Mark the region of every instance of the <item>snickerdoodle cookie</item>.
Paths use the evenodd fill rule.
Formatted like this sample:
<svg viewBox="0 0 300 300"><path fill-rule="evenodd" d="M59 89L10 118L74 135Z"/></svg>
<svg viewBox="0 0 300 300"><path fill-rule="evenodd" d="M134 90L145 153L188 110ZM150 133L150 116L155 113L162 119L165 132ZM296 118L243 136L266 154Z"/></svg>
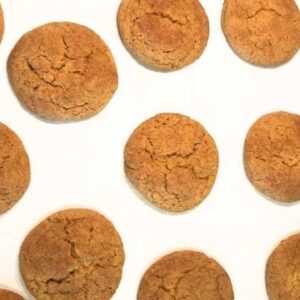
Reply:
<svg viewBox="0 0 300 300"><path fill-rule="evenodd" d="M275 249L269 258L267 263L266 272L266 285L268 292L270 300L300 300L300 233L292 236L281 242L279 246Z"/></svg>
<svg viewBox="0 0 300 300"><path fill-rule="evenodd" d="M223 10L222 23L223 31L230 45L238 55L247 61L254 64L264 66L276 66L286 62L292 58L297 52L300 46L300 13L294 0L225 0Z"/></svg>
<svg viewBox="0 0 300 300"><path fill-rule="evenodd" d="M269 197L275 200L285 202L292 202L300 200L300 116L285 112L276 112L261 117L250 129L246 139L244 151L244 162L246 173L249 179L256 188Z"/></svg>
<svg viewBox="0 0 300 300"><path fill-rule="evenodd" d="M23 196L29 185L30 181L30 165L28 156L22 142L19 138L13 131L3 124L0 123L0 215L8 210Z"/></svg>
<svg viewBox="0 0 300 300"><path fill-rule="evenodd" d="M0 43L2 40L3 36L5 27L4 22L4 17L2 7L0 4Z"/></svg>
<svg viewBox="0 0 300 300"><path fill-rule="evenodd" d="M17 294L13 292L8 290L0 289L0 300L25 300L24 298Z"/></svg>
<svg viewBox="0 0 300 300"><path fill-rule="evenodd" d="M137 299L140 300L166 299L181 300L179 299L202 300L230 300L234 299L232 285L229 277L226 272L216 261L202 253L193 251L181 251L170 254L164 257L155 263L147 270L140 283Z"/></svg>
<svg viewBox="0 0 300 300"><path fill-rule="evenodd" d="M133 133L126 144L124 156L125 156L125 171L129 179L143 196L157 206L166 210L176 212L187 210L194 207L204 200L211 190L216 178L218 167L218 151L213 139L201 124L187 117L179 114L165 113L154 116L141 124Z"/></svg>
<svg viewBox="0 0 300 300"><path fill-rule="evenodd" d="M77 120L90 117L101 111L113 96L118 84L118 76L114 60L108 47L95 32L81 25L67 22L50 23L37 28L25 34L18 42L11 53L8 62L8 72L12 86L21 102L30 110L43 118L56 121L69 120Z"/></svg>
<svg viewBox="0 0 300 300"><path fill-rule="evenodd" d="M120 35L125 45L134 57L144 64L152 68L164 71L169 71L181 68L193 62L201 56L206 46L209 33L209 25L207 15L198 0L122 0L118 13L118 24Z"/></svg>
<svg viewBox="0 0 300 300"><path fill-rule="evenodd" d="M119 235L111 222L97 212L85 209L70 209L55 213L42 222L29 233L22 245L20 252L20 270L28 289L37 300L84 300L88 299L99 300L109 300L115 292L120 282L124 260L124 254L122 242Z"/></svg>

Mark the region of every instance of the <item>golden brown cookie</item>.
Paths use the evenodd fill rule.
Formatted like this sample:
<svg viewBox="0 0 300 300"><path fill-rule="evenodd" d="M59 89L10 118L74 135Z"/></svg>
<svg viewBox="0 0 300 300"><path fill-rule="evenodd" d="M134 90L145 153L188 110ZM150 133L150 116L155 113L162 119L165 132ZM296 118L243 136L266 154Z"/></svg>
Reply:
<svg viewBox="0 0 300 300"><path fill-rule="evenodd" d="M23 196L29 185L30 181L30 165L28 156L22 142L19 138L13 131L3 124L0 123L0 215L8 210Z"/></svg>
<svg viewBox="0 0 300 300"><path fill-rule="evenodd" d="M300 116L285 112L276 112L261 117L250 129L246 139L244 153L244 162L246 173L249 179L256 188L269 197L275 200L285 202L292 202L300 200Z"/></svg>
<svg viewBox="0 0 300 300"><path fill-rule="evenodd" d="M164 300L170 299L177 300L185 299L194 300L230 300L234 299L232 285L229 277L226 272L216 261L202 253L193 251L182 251L175 252L162 258L151 266L146 272L141 281L138 293L137 300L151 300L155 299Z"/></svg>
<svg viewBox="0 0 300 300"><path fill-rule="evenodd" d="M120 35L125 45L134 57L135 56L142 63L152 68L164 71L169 71L181 68L193 62L201 56L206 46L209 33L209 25L207 15L198 0L122 0L118 13L118 24Z"/></svg>
<svg viewBox="0 0 300 300"><path fill-rule="evenodd" d="M75 120L88 118L100 112L106 105L112 97L117 88L118 78L115 62L109 49L96 33L84 26L72 23L50 23L37 28L25 34L18 42L11 53L8 62L8 72L12 86L20 100L27 108L41 117L51 120Z"/></svg>
<svg viewBox="0 0 300 300"><path fill-rule="evenodd" d="M31 231L22 244L20 252L20 270L28 289L37 300L106 300L110 299L115 292L120 282L124 260L124 254L122 242L119 235L111 222L96 212L85 209L70 209L58 212L50 216Z"/></svg>
<svg viewBox="0 0 300 300"><path fill-rule="evenodd" d="M194 207L204 200L211 190L216 178L218 167L218 152L214 140L205 129L202 125L188 117L178 114L164 113L155 116L141 124L133 133L126 144L124 156L125 156L125 171L129 179L143 196L157 206L166 210L176 212L188 210Z"/></svg>
<svg viewBox="0 0 300 300"><path fill-rule="evenodd" d="M266 270L266 285L268 292L270 300L300 300L300 233L292 236L281 242L271 255L268 260Z"/></svg>
<svg viewBox="0 0 300 300"><path fill-rule="evenodd" d="M237 54L245 60L253 64L263 66L276 66L286 62L292 58L297 52L300 46L300 14L297 6L295 0L225 0L223 9L222 22L223 31L230 45Z"/></svg>
<svg viewBox="0 0 300 300"><path fill-rule="evenodd" d="M0 4L0 43L2 40L3 36L5 27L4 22L4 17L2 7Z"/></svg>
<svg viewBox="0 0 300 300"><path fill-rule="evenodd" d="M13 292L8 290L0 289L0 300L25 300L24 298L17 294Z"/></svg>

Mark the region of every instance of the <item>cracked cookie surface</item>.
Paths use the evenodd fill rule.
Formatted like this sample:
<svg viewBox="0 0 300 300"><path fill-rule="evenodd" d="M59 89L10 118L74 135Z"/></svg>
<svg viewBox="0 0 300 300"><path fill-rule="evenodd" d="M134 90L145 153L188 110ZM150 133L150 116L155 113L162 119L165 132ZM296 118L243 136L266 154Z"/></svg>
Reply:
<svg viewBox="0 0 300 300"><path fill-rule="evenodd" d="M244 153L244 163L246 173L249 179L255 187L269 197L275 200L285 202L292 202L300 200L300 116L285 112L276 112L261 117L250 129L246 139Z"/></svg>
<svg viewBox="0 0 300 300"><path fill-rule="evenodd" d="M0 4L0 44L1 42L3 37L5 25L4 24L4 17L2 7Z"/></svg>
<svg viewBox="0 0 300 300"><path fill-rule="evenodd" d="M292 236L281 242L279 246L275 249L269 258L267 263L266 272L266 285L270 299L271 300L299 300L300 290L300 233Z"/></svg>
<svg viewBox="0 0 300 300"><path fill-rule="evenodd" d="M209 33L209 25L207 15L198 0L123 0L118 11L118 24L120 35L125 45L132 55L144 64L152 68L164 71L169 71L181 68L193 62L201 56L206 46Z"/></svg>
<svg viewBox="0 0 300 300"><path fill-rule="evenodd" d="M81 25L65 22L60 23L50 23L39 27L25 34L18 42L11 53L8 62L8 72L13 89L20 100L28 109L43 118L56 121L85 119L94 115L101 111L113 96L118 84L118 76L114 60L108 47L95 32Z"/></svg>
<svg viewBox="0 0 300 300"><path fill-rule="evenodd" d="M216 178L218 167L218 152L214 141L205 128L195 121L185 116L179 114L166 113L155 116L142 123L133 133L126 144L124 155L125 163L125 171L129 179L142 195L154 204L162 209L175 212L185 211L194 207L204 200L211 190Z"/></svg>
<svg viewBox="0 0 300 300"><path fill-rule="evenodd" d="M85 209L70 209L55 213L42 222L30 232L22 244L20 252L20 270L28 289L37 300L109 300L115 292L120 282L124 260L123 244L119 235L111 222L96 212Z"/></svg>
<svg viewBox="0 0 300 300"><path fill-rule="evenodd" d="M291 59L297 52L300 46L300 13L294 0L225 0L223 9L222 22L223 31L230 45L237 54L245 60L253 64L268 67L276 66L284 63Z"/></svg>
<svg viewBox="0 0 300 300"><path fill-rule="evenodd" d="M137 300L151 300L155 299L164 300L182 300L186 299L193 300L230 300L234 299L232 285L229 277L227 273L216 261L202 253L194 251L179 251L166 256L162 258L155 263L147 270L140 283Z"/></svg>
<svg viewBox="0 0 300 300"><path fill-rule="evenodd" d="M17 294L13 292L8 290L0 289L0 300L25 300L24 298Z"/></svg>
<svg viewBox="0 0 300 300"><path fill-rule="evenodd" d="M30 183L30 165L28 156L22 142L19 138L13 131L3 124L0 123L0 214L4 213L12 207L25 193Z"/></svg>

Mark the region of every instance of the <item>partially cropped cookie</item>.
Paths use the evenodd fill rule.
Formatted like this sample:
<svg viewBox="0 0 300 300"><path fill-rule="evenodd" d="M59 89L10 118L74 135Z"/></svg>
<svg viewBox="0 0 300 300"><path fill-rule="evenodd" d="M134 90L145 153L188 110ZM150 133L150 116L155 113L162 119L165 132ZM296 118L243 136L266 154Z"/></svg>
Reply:
<svg viewBox="0 0 300 300"><path fill-rule="evenodd" d="M8 62L8 73L14 91L23 104L31 111L43 118L56 121L85 119L94 115L101 111L112 97L117 88L118 82L118 75L113 57L108 47L98 35L87 27L72 23L62 22L60 23L50 23L39 27L25 34L18 42L11 53Z"/></svg>
<svg viewBox="0 0 300 300"><path fill-rule="evenodd" d="M218 167L218 151L215 143L213 139L202 125L186 116L178 114L164 113L155 116L142 123L133 133L126 144L125 151L125 171L129 179L142 195L154 204L162 209L175 212L185 211L194 207L204 200L211 190L216 178Z"/></svg>
<svg viewBox="0 0 300 300"><path fill-rule="evenodd" d="M266 272L266 284L269 297L270 300L299 300L300 294L300 233L292 236L281 242L279 246L275 249L269 258L267 263Z"/></svg>
<svg viewBox="0 0 300 300"><path fill-rule="evenodd" d="M181 251L170 254L164 257L155 263L147 270L140 283L137 299L140 300L166 299L179 300L183 299L200 300L233 300L234 296L231 282L229 277L225 270L213 259L208 257L202 253L194 251Z"/></svg>
<svg viewBox="0 0 300 300"><path fill-rule="evenodd" d="M244 153L244 161L246 173L249 179L256 188L269 197L275 200L285 202L292 202L300 200L300 116L298 115L285 112L276 112L261 117L250 129L246 139Z"/></svg>
<svg viewBox="0 0 300 300"><path fill-rule="evenodd" d="M12 207L23 196L29 185L30 181L30 165L28 156L23 144L19 138L13 131L3 124L0 123L0 214L4 213Z"/></svg>
<svg viewBox="0 0 300 300"><path fill-rule="evenodd" d="M25 300L24 298L17 294L11 291L3 289L0 289L0 300Z"/></svg>
<svg viewBox="0 0 300 300"><path fill-rule="evenodd" d="M50 216L31 231L22 244L20 252L20 270L26 285L31 294L38 300L59 300L82 299L105 300L111 299L117 288L121 278L124 261L124 253L121 238L111 222L101 215L94 211L83 209L71 209L58 212Z"/></svg>
<svg viewBox="0 0 300 300"><path fill-rule="evenodd" d="M207 43L209 32L209 25L207 15L198 0L122 0L118 13L118 24L120 35L129 52L141 62L151 68L164 71L169 71L181 68L192 63L202 55Z"/></svg>
<svg viewBox="0 0 300 300"><path fill-rule="evenodd" d="M237 54L245 60L253 64L257 65L270 67L279 65L284 63L291 59L297 52L300 46L300 14L296 2L292 0L225 0L223 9L222 24L224 33L230 45Z"/></svg>
<svg viewBox="0 0 300 300"><path fill-rule="evenodd" d="M0 4L0 43L2 40L3 36L5 27L4 22L4 17L2 7Z"/></svg>

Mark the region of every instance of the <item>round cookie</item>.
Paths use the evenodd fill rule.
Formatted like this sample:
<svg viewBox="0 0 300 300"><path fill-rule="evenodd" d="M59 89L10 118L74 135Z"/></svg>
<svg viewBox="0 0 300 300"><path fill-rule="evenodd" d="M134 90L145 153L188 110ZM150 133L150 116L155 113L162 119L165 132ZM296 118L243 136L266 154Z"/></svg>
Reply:
<svg viewBox="0 0 300 300"><path fill-rule="evenodd" d="M0 300L25 300L24 298L17 294L13 292L8 290L0 289Z"/></svg>
<svg viewBox="0 0 300 300"><path fill-rule="evenodd" d="M276 112L261 117L250 129L246 139L244 151L244 163L246 173L249 179L256 188L269 197L275 200L285 202L292 202L300 200L300 116L285 112Z"/></svg>
<svg viewBox="0 0 300 300"><path fill-rule="evenodd" d="M118 25L121 38L129 51L135 57L141 62L151 68L163 71L169 71L181 68L192 63L202 55L207 43L209 32L209 25L207 15L198 0L122 0L118 13Z"/></svg>
<svg viewBox="0 0 300 300"><path fill-rule="evenodd" d="M0 123L0 214L4 213L12 207L25 193L30 183L30 165L28 156L22 142L19 138L13 131L3 124Z"/></svg>
<svg viewBox="0 0 300 300"><path fill-rule="evenodd" d="M37 300L68 300L72 299L81 300L89 299L98 300L109 300L115 292L121 279L124 256L123 245L119 235L111 222L96 212L85 209L70 209L58 212L50 216L31 231L22 244L20 252L20 270L26 285L28 289Z"/></svg>
<svg viewBox="0 0 300 300"><path fill-rule="evenodd" d="M179 299L202 300L234 300L232 285L229 276L223 268L214 260L199 252L191 251L181 251L170 254L164 257L155 263L147 270L140 283L137 299L140 300L167 299L179 300Z"/></svg>
<svg viewBox="0 0 300 300"><path fill-rule="evenodd" d="M245 60L253 64L268 67L276 66L284 63L291 59L297 52L300 46L300 14L297 6L295 0L225 0L223 9L222 20L222 24L223 30L229 44L237 54Z"/></svg>
<svg viewBox="0 0 300 300"><path fill-rule="evenodd" d="M56 121L85 119L94 115L101 111L112 97L117 88L118 78L115 62L109 49L96 33L84 26L66 22L50 23L39 27L25 34L18 42L11 53L8 62L8 73L13 89L20 100L27 108L41 117L50 120Z"/></svg>
<svg viewBox="0 0 300 300"><path fill-rule="evenodd" d="M275 249L269 258L267 263L266 272L266 285L269 297L270 300L299 300L300 290L300 233L292 236L281 242L279 246Z"/></svg>
<svg viewBox="0 0 300 300"><path fill-rule="evenodd" d="M4 24L4 17L2 7L0 3L0 42L1 42L3 37L5 25Z"/></svg>
<svg viewBox="0 0 300 300"><path fill-rule="evenodd" d="M154 204L162 209L175 212L185 211L194 207L204 200L211 190L216 178L218 167L218 151L213 139L202 125L186 116L178 114L164 113L155 116L141 124L133 133L126 144L124 156L125 156L125 171L129 179L142 195Z"/></svg>

